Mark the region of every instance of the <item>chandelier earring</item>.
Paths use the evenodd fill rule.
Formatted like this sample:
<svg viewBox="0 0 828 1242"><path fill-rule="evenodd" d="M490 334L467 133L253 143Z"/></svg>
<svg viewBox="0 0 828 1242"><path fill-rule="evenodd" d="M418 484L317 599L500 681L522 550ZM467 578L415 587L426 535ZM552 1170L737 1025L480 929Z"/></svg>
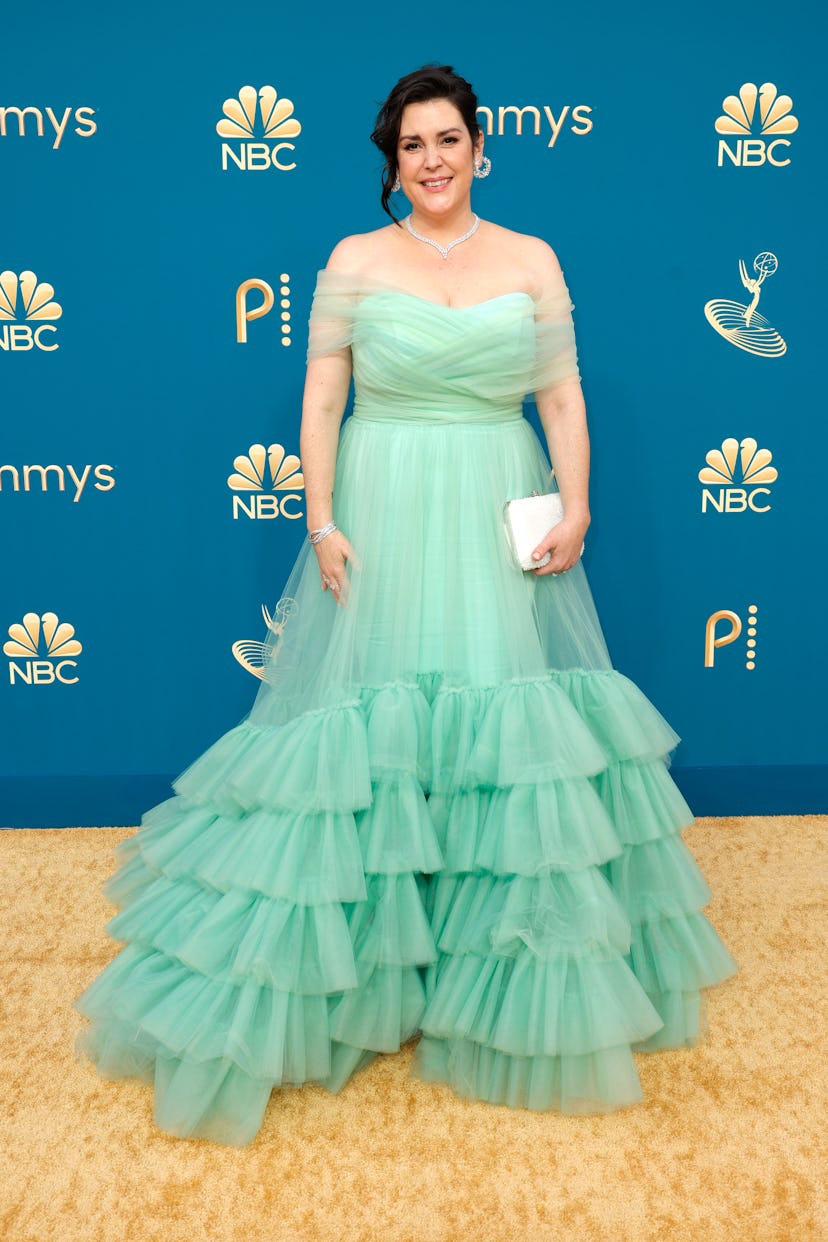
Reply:
<svg viewBox="0 0 828 1242"><path fill-rule="evenodd" d="M480 179L487 177L491 170L491 160L485 154L480 161L475 163L473 173L473 177Z"/></svg>
<svg viewBox="0 0 828 1242"><path fill-rule="evenodd" d="M398 192L401 188L401 183L399 174L398 170L392 187L392 192Z"/></svg>

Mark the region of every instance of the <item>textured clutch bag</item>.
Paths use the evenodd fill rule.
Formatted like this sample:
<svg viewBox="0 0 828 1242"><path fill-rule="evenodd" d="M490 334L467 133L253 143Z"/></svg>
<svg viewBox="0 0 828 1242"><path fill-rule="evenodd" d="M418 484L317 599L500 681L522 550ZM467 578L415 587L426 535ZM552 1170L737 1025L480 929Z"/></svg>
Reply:
<svg viewBox="0 0 828 1242"><path fill-rule="evenodd" d="M515 563L523 570L530 570L546 565L553 554L549 551L539 560L533 560L532 551L550 530L563 519L563 507L560 494L556 492L540 494L533 490L532 495L507 501L503 508L503 519L508 544ZM582 544L582 554L586 544Z"/></svg>

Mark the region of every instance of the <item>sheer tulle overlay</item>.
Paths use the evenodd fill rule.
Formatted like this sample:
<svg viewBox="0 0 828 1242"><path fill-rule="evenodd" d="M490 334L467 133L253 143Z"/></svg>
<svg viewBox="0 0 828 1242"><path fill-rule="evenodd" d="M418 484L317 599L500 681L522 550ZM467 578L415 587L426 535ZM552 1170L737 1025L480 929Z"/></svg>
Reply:
<svg viewBox="0 0 828 1242"><path fill-rule="evenodd" d="M549 488L549 460L522 408L524 394L578 378L569 293L563 281L555 296L513 292L464 309L440 306L373 280L325 271L319 277L311 320L310 357L351 348L357 400L339 438L333 512L357 554L344 607L322 590L314 549L305 541L276 608L263 681L249 714L178 776L172 797L146 814L137 833L118 846L120 865L103 889L119 910L106 929L125 945L74 1003L89 1021L76 1043L106 1077L135 1076L154 1086L154 1121L172 1134L243 1145L255 1138L273 1088L316 1082L335 1092L379 1053L393 1051L420 1032L411 1072L471 1098L536 1110L606 1112L643 1099L633 1053L695 1044L703 1034L702 990L731 976L738 967L702 911L712 894L680 835L694 817L668 771L679 736L634 683L612 667L583 567L541 579L512 565L501 521L504 500Z"/></svg>

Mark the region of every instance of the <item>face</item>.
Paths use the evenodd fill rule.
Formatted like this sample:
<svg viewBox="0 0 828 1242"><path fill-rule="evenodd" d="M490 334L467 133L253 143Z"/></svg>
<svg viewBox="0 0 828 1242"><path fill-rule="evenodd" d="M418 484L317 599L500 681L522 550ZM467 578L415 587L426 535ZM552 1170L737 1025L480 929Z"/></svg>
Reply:
<svg viewBox="0 0 828 1242"><path fill-rule="evenodd" d="M459 207L468 205L475 160L482 156L483 136L474 145L458 108L446 98L408 104L402 113L397 151L397 157L401 188L413 207L430 214L447 214Z"/></svg>

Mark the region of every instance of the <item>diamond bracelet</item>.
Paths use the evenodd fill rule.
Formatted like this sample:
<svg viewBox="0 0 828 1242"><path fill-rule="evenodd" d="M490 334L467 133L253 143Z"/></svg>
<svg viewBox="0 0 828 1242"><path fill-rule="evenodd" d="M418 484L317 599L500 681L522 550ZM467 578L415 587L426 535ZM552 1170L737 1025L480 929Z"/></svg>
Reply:
<svg viewBox="0 0 828 1242"><path fill-rule="evenodd" d="M308 533L308 539L312 544L316 544L327 535L338 528L335 522L331 521L321 528L310 530Z"/></svg>

